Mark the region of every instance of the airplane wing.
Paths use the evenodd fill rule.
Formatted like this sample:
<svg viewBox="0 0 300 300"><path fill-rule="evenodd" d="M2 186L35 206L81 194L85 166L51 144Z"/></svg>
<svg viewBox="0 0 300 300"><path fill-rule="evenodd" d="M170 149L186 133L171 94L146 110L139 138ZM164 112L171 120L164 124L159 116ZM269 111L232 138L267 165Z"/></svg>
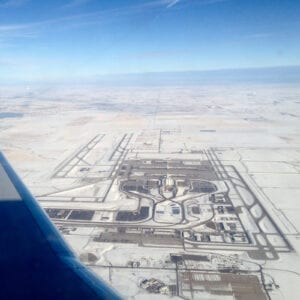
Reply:
<svg viewBox="0 0 300 300"><path fill-rule="evenodd" d="M122 299L119 295L103 281L96 276L79 262L49 218L15 173L2 153L0 151L0 299L10 300L33 299L53 300L60 299L88 299Z"/></svg>

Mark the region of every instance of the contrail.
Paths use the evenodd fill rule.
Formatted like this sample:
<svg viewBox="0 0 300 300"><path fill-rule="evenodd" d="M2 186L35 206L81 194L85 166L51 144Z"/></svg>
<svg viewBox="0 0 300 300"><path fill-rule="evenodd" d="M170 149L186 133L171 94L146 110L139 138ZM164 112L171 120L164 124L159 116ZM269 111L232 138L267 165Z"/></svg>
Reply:
<svg viewBox="0 0 300 300"><path fill-rule="evenodd" d="M182 0L174 0L170 2L167 6L167 8L171 8L172 7L181 1Z"/></svg>

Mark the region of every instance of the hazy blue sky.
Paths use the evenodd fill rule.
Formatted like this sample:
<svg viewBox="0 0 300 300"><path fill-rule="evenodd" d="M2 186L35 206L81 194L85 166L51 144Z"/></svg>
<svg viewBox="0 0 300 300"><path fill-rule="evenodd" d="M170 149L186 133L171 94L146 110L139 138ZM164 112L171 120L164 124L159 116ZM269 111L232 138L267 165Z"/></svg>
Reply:
<svg viewBox="0 0 300 300"><path fill-rule="evenodd" d="M52 79L94 76L100 74L164 71L201 70L236 68L300 65L300 0L143 0L0 0L0 80L11 79Z"/></svg>

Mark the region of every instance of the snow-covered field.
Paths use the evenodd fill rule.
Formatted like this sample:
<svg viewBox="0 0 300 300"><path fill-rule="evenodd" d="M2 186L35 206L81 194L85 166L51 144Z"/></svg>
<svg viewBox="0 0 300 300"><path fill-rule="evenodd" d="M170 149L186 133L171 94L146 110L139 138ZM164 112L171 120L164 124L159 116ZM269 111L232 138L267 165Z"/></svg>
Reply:
<svg viewBox="0 0 300 300"><path fill-rule="evenodd" d="M277 260L254 260L256 264L262 264L268 282L275 282L278 288L273 288L269 295L273 299L299 299L300 289L300 241L300 89L296 86L283 85L247 86L154 87L118 88L84 87L0 87L0 112L19 113L14 118L0 117L0 147L34 195L40 197L51 194L56 196L43 202L44 207L50 207L57 201L56 207L84 208L97 209L98 203L88 203L87 194L101 200L110 187L110 197L101 207L110 223L115 209L132 210L137 209L137 202L129 200L119 192L116 180L112 185L104 180L99 184L81 185L85 175L79 167L74 167L62 181L53 175L62 163L97 135L106 135L93 153L86 157L87 162L108 160L123 134L133 133L132 148L127 157L133 159L144 159L151 153L153 159L173 159L180 158L201 160L205 155L204 150L213 149L221 164L235 167L256 197L260 198L260 206L254 203L253 195L244 186L233 170L228 171L245 204L252 206L250 212L255 218L260 219L265 209L294 249L290 252L280 253ZM92 235L98 233L97 228L65 236L78 255L88 251L96 254L101 258L92 269L110 283L129 299L160 299L140 288L138 284L140 279L154 277L171 285L177 283L175 270L163 270L163 266L172 249L155 247L142 248L132 244L122 244L96 243L90 240ZM257 235L257 239L263 247L267 247L267 242L276 247L286 247L285 243L267 218L262 218L256 225L246 212L240 215L246 226L258 233L260 228L267 236ZM143 266L162 269L113 269L101 268L102 264L124 266L132 260L140 260ZM113 171L113 165L108 163L104 166L97 166L89 173L105 177ZM212 252L224 254L234 253L241 257L251 260L243 249L230 252L218 247ZM170 208L164 204L155 208L167 212L161 217L156 213L157 222L167 223ZM234 206L238 207L243 204L228 182ZM181 218L181 211L177 218L170 221L175 223ZM80 204L73 200L74 196L80 198ZM201 253L201 248L191 252ZM161 295L162 300L170 297ZM95 218L101 217L98 211Z"/></svg>

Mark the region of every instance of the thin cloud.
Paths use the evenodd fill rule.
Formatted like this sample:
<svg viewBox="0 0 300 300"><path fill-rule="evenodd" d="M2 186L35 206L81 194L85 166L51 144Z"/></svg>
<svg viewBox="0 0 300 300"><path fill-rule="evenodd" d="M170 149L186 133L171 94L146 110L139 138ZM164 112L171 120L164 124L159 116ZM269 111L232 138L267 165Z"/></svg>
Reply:
<svg viewBox="0 0 300 300"><path fill-rule="evenodd" d="M167 8L170 8L180 3L191 4L206 5L210 5L225 2L232 1L230 0L161 0L160 2L165 4Z"/></svg>
<svg viewBox="0 0 300 300"><path fill-rule="evenodd" d="M171 8L175 6L180 3L181 4L185 4L180 7L185 7L188 5L210 5L225 2L232 1L230 0L153 0L145 3L144 4L145 7L147 7L161 6L165 7L167 9Z"/></svg>
<svg viewBox="0 0 300 300"><path fill-rule="evenodd" d="M167 6L167 8L170 8L174 6L181 1L179 0L175 0L171 1L168 2L170 2Z"/></svg>
<svg viewBox="0 0 300 300"><path fill-rule="evenodd" d="M5 25L0 25L0 34L3 33L7 32L11 32L19 30L22 30L30 27L33 25L30 23L26 24L21 24Z"/></svg>
<svg viewBox="0 0 300 300"><path fill-rule="evenodd" d="M141 14L151 10L159 12L161 9L174 7L178 3L186 4L190 3L206 5L212 4L220 2L231 1L229 0L199 0L195 1L191 0L153 0L140 4L127 7L119 7L105 10L101 10L80 14L76 14L63 17L36 22L17 24L0 24L0 39L10 38L8 39L17 38L35 38L42 34L44 30L51 30L55 29L62 30L73 28L84 27L84 26L100 24L111 22L118 20L122 17ZM1 4L4 5L21 5L29 0L11 0ZM73 3L73 5L93 0L75 0L69 3L69 4Z"/></svg>
<svg viewBox="0 0 300 300"><path fill-rule="evenodd" d="M30 1L28 0L6 0L8 1L4 1L0 2L0 8L6 8L15 7L19 7L24 5L28 2Z"/></svg>
<svg viewBox="0 0 300 300"><path fill-rule="evenodd" d="M254 33L256 34L251 34L244 37L247 39L263 39L271 37L275 34L272 33Z"/></svg>
<svg viewBox="0 0 300 300"><path fill-rule="evenodd" d="M135 60L140 59L150 59L163 58L167 57L174 56L178 57L179 55L182 56L191 55L191 51L187 50L175 50L169 51L146 51L129 55L124 55L116 56L113 58L118 59L131 59Z"/></svg>
<svg viewBox="0 0 300 300"><path fill-rule="evenodd" d="M3 47L6 45L11 45L11 41L15 39L26 38L35 38L37 37L37 33L35 31L35 27L39 26L36 24L29 23L27 24L6 25L0 25L0 46Z"/></svg>
<svg viewBox="0 0 300 300"><path fill-rule="evenodd" d="M73 0L68 3L62 6L62 8L68 9L66 8L72 8L77 7L88 3L94 0Z"/></svg>
<svg viewBox="0 0 300 300"><path fill-rule="evenodd" d="M119 17L129 15L138 14L142 13L150 7L148 1L147 5L144 4L140 5L132 6L125 8L117 8L105 10L101 10L87 13L80 14L76 14L63 17L36 22L23 23L19 24L0 24L0 36L4 34L10 34L14 32L18 32L32 30L36 30L41 31L45 27L51 25L65 25L66 27L83 26L87 25L92 24L100 23L105 20L110 21ZM157 8L162 6L162 1L150 1L152 9Z"/></svg>

